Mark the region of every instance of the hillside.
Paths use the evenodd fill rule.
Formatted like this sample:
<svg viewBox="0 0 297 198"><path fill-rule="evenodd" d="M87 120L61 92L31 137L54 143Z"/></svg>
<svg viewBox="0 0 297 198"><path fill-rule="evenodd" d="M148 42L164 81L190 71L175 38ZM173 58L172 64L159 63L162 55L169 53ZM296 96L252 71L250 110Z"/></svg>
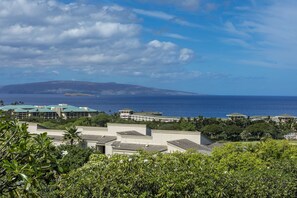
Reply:
<svg viewBox="0 0 297 198"><path fill-rule="evenodd" d="M129 95L157 96L176 95L196 95L198 94L187 92L177 91L171 90L159 89L127 84L109 83L84 82L80 81L50 81L48 82L27 83L23 84L7 85L0 88L0 93L13 94L56 94L77 95L87 94L89 95L108 96L115 95L119 96L124 95L128 96Z"/></svg>

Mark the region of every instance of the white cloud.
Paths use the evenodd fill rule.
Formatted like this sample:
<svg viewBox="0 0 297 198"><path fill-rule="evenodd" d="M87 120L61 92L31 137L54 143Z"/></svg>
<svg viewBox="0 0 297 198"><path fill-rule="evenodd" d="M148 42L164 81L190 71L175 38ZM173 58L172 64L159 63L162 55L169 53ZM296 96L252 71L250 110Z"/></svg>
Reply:
<svg viewBox="0 0 297 198"><path fill-rule="evenodd" d="M248 10L242 15L239 14L233 21L229 21L225 23L225 28L233 38L224 39L229 41L233 44L237 43L248 50L248 54L253 61L249 61L251 65L278 67L297 68L297 62L296 56L297 46L297 14L296 10L297 6L297 1L291 0L285 0L281 1L271 1L269 5L261 6L252 10Z"/></svg>
<svg viewBox="0 0 297 198"><path fill-rule="evenodd" d="M169 21L171 22L182 26L195 27L201 28L203 26L193 23L189 22L185 20L181 19L176 16L169 14L168 14L164 12L151 10L133 9L133 11L137 14L138 14L151 17L156 18L163 20Z"/></svg>
<svg viewBox="0 0 297 198"><path fill-rule="evenodd" d="M180 9L190 10L192 11L197 10L200 6L201 0L138 0L142 2L147 2L152 3L171 6L174 6Z"/></svg>
<svg viewBox="0 0 297 198"><path fill-rule="evenodd" d="M192 59L194 53L189 49L184 49L173 43L156 40L144 42L140 39L142 28L137 17L133 11L117 5L98 6L76 3L66 4L53 0L1 0L0 3L0 67L22 67L45 68L52 68L51 71L58 71L57 67L61 67L76 70L83 71L87 73L108 73L113 74L120 73L131 74L136 71L144 71L148 75L155 72L173 71Z"/></svg>

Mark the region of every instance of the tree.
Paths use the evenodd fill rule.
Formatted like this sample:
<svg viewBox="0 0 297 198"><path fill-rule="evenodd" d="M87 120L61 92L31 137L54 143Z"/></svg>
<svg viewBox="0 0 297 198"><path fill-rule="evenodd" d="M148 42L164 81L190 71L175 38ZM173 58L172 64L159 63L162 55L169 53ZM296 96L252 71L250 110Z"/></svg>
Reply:
<svg viewBox="0 0 297 198"><path fill-rule="evenodd" d="M219 135L223 132L223 127L219 124L210 124L212 125L207 125L202 128L201 131L212 139L217 139Z"/></svg>
<svg viewBox="0 0 297 198"><path fill-rule="evenodd" d="M296 197L297 189L296 177L297 165L297 155L296 148L286 142L267 141L255 145L237 144L228 144L215 150L211 156L203 155L197 152L173 153L162 154L160 153L150 153L140 152L136 155L129 156L123 155L115 155L108 157L104 155L95 154L90 156L90 161L80 168L72 171L64 177L62 179L59 184L60 190L57 196L64 197L177 197ZM283 168L283 161L289 164ZM277 144L277 149L274 150L275 144Z"/></svg>
<svg viewBox="0 0 297 198"><path fill-rule="evenodd" d="M62 169L63 173L67 173L72 170L74 170L82 166L89 160L89 156L94 153L95 153L95 150L91 148L84 148L78 145L60 145L56 148L55 155L57 156L57 160L59 164L59 165Z"/></svg>
<svg viewBox="0 0 297 198"><path fill-rule="evenodd" d="M242 128L236 125L227 125L223 127L223 131L224 131L223 133L226 140L235 141L237 141L241 139L241 136L240 135L243 130Z"/></svg>
<svg viewBox="0 0 297 198"><path fill-rule="evenodd" d="M0 100L0 106L4 106L4 101L2 100Z"/></svg>
<svg viewBox="0 0 297 198"><path fill-rule="evenodd" d="M75 141L80 141L81 139L80 134L82 133L80 132L79 132L76 126L70 126L69 128L68 126L64 132L64 137L62 138L66 141L69 141L71 146L72 145L73 145Z"/></svg>
<svg viewBox="0 0 297 198"><path fill-rule="evenodd" d="M58 167L55 156L53 155L54 147L50 138L45 133L37 135L28 134L27 125L19 123L15 120L0 115L0 191L0 195L18 197L25 195L32 196L38 196L39 191L48 187L49 183L55 180L58 171Z"/></svg>
<svg viewBox="0 0 297 198"><path fill-rule="evenodd" d="M245 141L252 140L259 140L263 138L274 137L276 137L277 133L277 131L275 127L271 124L267 123L255 123L245 128L245 129L241 134L242 139L247 140Z"/></svg>

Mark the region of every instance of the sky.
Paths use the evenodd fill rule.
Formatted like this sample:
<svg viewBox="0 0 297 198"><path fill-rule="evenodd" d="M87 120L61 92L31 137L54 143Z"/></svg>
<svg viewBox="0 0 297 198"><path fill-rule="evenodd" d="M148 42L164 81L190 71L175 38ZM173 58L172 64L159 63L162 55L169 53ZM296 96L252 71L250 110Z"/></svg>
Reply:
<svg viewBox="0 0 297 198"><path fill-rule="evenodd" d="M73 80L99 82L113 82L131 84L216 95L272 95L297 96L297 0L291 0L110 0L0 0L0 64L1 72L0 85L57 80Z"/></svg>

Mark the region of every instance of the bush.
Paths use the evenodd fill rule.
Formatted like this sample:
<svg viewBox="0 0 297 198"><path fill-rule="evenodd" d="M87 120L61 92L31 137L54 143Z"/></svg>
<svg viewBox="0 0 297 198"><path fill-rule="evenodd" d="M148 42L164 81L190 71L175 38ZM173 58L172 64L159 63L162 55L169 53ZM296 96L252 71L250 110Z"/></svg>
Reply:
<svg viewBox="0 0 297 198"><path fill-rule="evenodd" d="M277 143L271 140L254 145L228 144L221 148L215 149L212 156L208 156L193 152L165 154L155 153L146 153L142 152L137 155L130 156L120 155L114 155L109 158L103 155L92 155L89 162L79 169L72 171L60 181L61 190L59 195L67 197L296 197L297 193L297 182L296 165L287 170L288 166L281 166L285 163L289 165L297 164L297 156L296 147L290 145L285 142L281 142ZM276 143L278 148L271 150L275 145Z"/></svg>

